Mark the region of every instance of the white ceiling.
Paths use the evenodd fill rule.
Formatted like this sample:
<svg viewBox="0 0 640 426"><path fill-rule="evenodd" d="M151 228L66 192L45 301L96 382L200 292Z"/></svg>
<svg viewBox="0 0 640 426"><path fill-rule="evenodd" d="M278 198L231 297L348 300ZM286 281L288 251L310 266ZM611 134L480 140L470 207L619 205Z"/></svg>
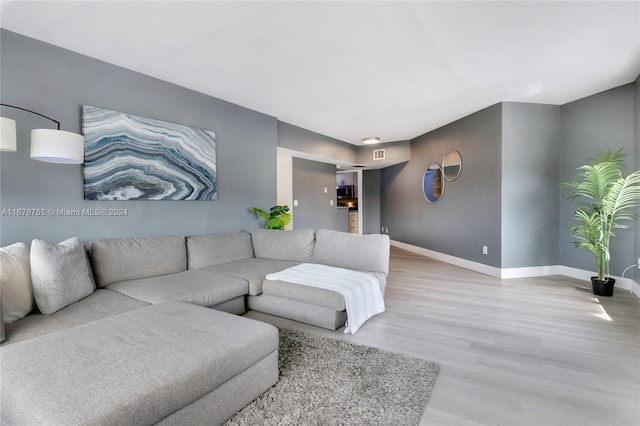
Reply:
<svg viewBox="0 0 640 426"><path fill-rule="evenodd" d="M280 120L357 145L365 135L379 135L383 142L407 140L496 103L508 101L562 104L633 81L640 73L640 1L618 2L368 2L239 2L187 1L157 2L108 1L44 2L2 1L0 27L238 104L274 116Z"/></svg>

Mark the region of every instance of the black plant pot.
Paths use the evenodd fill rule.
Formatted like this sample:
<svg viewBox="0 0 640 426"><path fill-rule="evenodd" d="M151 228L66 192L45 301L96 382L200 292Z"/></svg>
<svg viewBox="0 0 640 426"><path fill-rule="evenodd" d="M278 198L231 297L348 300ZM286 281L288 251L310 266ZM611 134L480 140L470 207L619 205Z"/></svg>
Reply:
<svg viewBox="0 0 640 426"><path fill-rule="evenodd" d="M608 278L603 281L599 280L598 281L598 277L591 277L592 287L594 295L610 297L614 294L613 293L614 289L615 279L611 278Z"/></svg>

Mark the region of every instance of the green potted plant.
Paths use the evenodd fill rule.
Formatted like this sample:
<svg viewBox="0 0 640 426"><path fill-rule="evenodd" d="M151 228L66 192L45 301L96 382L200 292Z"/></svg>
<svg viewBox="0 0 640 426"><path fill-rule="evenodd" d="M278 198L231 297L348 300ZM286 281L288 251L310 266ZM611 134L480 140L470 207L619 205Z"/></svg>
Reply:
<svg viewBox="0 0 640 426"><path fill-rule="evenodd" d="M609 267L610 261L610 241L614 235L614 229L625 229L629 227L620 221L632 221L637 219L632 210L640 200L640 171L636 171L625 177L622 148L614 152L608 151L599 153L590 163L580 167L572 182L563 182L563 186L569 189L564 197L571 202L577 201L580 207L575 211L573 217L578 222L570 228L575 239L573 247L587 249L595 255L597 262L597 276L591 278L594 295L612 296L615 280L610 277Z"/></svg>
<svg viewBox="0 0 640 426"><path fill-rule="evenodd" d="M289 207L286 205L281 206L278 205L271 207L270 212L268 213L255 207L251 208L252 213L257 214L262 218L265 219L265 229L276 229L283 230L287 224L291 221L291 215L289 212Z"/></svg>

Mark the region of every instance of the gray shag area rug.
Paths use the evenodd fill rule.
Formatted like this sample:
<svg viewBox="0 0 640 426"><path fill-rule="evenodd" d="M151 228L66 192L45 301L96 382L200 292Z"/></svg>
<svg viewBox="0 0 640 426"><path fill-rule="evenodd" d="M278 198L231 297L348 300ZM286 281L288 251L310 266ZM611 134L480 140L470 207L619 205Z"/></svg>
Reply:
<svg viewBox="0 0 640 426"><path fill-rule="evenodd" d="M440 370L436 363L378 349L354 344L305 332L280 328L279 360L280 376L278 383L226 422L226 426L237 425L417 425L426 406Z"/></svg>

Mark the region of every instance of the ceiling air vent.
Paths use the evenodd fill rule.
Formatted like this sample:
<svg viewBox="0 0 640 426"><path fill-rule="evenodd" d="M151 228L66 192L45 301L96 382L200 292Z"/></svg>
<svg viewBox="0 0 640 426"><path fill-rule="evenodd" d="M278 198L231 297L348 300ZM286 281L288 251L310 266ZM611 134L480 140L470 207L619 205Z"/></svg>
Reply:
<svg viewBox="0 0 640 426"><path fill-rule="evenodd" d="M376 149L378 150L373 150L373 160L384 160L385 158L385 149Z"/></svg>

